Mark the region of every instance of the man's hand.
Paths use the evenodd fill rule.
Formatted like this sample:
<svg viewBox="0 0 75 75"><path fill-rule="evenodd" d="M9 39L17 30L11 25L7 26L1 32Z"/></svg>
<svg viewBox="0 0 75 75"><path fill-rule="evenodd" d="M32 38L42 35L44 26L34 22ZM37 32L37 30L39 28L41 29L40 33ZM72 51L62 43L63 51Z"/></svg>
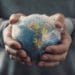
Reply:
<svg viewBox="0 0 75 75"><path fill-rule="evenodd" d="M46 53L42 55L40 59L40 62L37 64L41 67L52 67L59 64L61 61L64 61L67 55L70 45L72 41L70 36L67 32L64 27L65 27L64 24L64 17L60 14L56 14L52 16L51 15L51 20L54 19L55 19L55 24L57 28L58 26L59 30L60 28L65 30L64 31L61 36L62 37L61 42L60 44L56 45L54 45L46 47L45 52Z"/></svg>
<svg viewBox="0 0 75 75"><path fill-rule="evenodd" d="M29 65L31 65L31 60L29 56L27 56L27 53L23 50L22 50L21 46L18 42L13 39L12 39L11 35L12 31L12 24L16 23L17 21L18 23L19 18L24 14L22 14L18 13L20 14L15 14L11 15L11 17L9 19L9 25L4 29L3 34L4 41L5 45L6 51L12 59L20 61Z"/></svg>
<svg viewBox="0 0 75 75"><path fill-rule="evenodd" d="M45 54L41 56L41 60L39 61L38 65L42 67L49 67L54 66L58 64L62 61L65 60L66 56L68 52L68 50L70 46L72 40L71 39L70 35L66 32L64 22L64 16L60 14L57 14L50 17L51 20L55 20L55 23L56 27L62 30L64 30L64 31L61 36L62 36L62 39L60 44L56 45L48 46L45 50ZM19 21L19 19L22 14L15 14L11 16L9 20L9 22L10 26L9 24L8 26L3 32L4 41L6 50L10 56L12 58L16 60L17 60L28 63L29 64L31 64L31 60L29 56L27 56L27 53L23 50L22 49L20 44L16 41L12 39L11 35L12 29L11 31L12 26L11 25L15 23L18 21Z"/></svg>

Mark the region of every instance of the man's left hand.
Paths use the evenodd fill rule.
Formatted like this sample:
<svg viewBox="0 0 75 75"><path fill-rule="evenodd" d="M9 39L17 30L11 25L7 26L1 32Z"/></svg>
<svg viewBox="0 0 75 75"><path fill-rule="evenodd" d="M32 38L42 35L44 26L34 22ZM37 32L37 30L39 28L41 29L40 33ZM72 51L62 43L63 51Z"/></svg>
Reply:
<svg viewBox="0 0 75 75"><path fill-rule="evenodd" d="M70 36L65 29L63 33L61 36L62 37L61 42L60 44L56 45L49 46L45 48L45 54L42 55L40 59L40 62L37 64L41 67L52 67L59 64L61 61L64 61L67 55L70 45L72 41L71 37ZM64 27L64 22L63 24L64 20L64 17L60 14L56 14L52 16L51 15L51 20L55 18L56 22L54 23L59 23L55 25L60 28Z"/></svg>

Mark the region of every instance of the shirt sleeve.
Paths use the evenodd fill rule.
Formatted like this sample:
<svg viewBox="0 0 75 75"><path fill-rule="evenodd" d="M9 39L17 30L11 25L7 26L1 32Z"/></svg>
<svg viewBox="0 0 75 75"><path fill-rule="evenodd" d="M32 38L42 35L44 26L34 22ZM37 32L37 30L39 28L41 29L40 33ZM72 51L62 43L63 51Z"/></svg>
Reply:
<svg viewBox="0 0 75 75"><path fill-rule="evenodd" d="M74 32L75 30L75 19L73 18L71 18L71 20L73 24Z"/></svg>
<svg viewBox="0 0 75 75"><path fill-rule="evenodd" d="M72 43L74 49L75 47L75 19L73 18L71 18L71 20L73 24L73 31L72 35L73 45Z"/></svg>
<svg viewBox="0 0 75 75"><path fill-rule="evenodd" d="M2 33L4 29L4 27L5 29L8 24L8 20L4 20L0 19L0 46L3 47L4 47L3 37Z"/></svg>
<svg viewBox="0 0 75 75"><path fill-rule="evenodd" d="M70 22L72 22L73 27L73 31L71 35L72 39L72 41L70 49L73 51L75 50L75 18L69 18ZM69 27L69 26L68 25L68 27ZM71 55L72 55L72 54L71 53Z"/></svg>
<svg viewBox="0 0 75 75"><path fill-rule="evenodd" d="M70 18L65 18L65 25L67 32L71 35L74 30L74 27L75 25L72 19Z"/></svg>

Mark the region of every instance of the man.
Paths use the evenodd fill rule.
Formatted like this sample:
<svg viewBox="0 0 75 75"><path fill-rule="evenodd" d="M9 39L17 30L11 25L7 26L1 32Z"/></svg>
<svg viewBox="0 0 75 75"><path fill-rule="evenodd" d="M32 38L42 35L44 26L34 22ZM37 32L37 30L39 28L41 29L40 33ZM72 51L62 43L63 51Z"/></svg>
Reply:
<svg viewBox="0 0 75 75"><path fill-rule="evenodd" d="M58 67L55 70L54 68L51 68L46 70L46 69L44 71L42 69L41 74L49 74L50 75L50 74L54 74L53 72L55 72L56 75L58 75L59 74L60 75L61 73L60 72L62 72L64 75L66 75L66 74L69 75L69 73L74 71L71 71L71 69L68 68L65 68L63 69L61 67L58 68ZM56 8L56 5L54 4L55 2L54 1L50 1L50 3L53 3L54 6L55 8L53 9L53 6L51 11L54 10L54 12L59 12L61 10L61 8L64 8L61 6L61 3L64 5L64 3L65 3L65 5L68 3L69 5L70 1L68 2L68 1L64 2L62 1L62 2L60 1L57 2L58 4L57 4L59 7ZM47 13L47 10L46 11L44 11L44 9L42 10L42 9L38 9L36 11L38 11L39 12L40 11L40 12L46 12ZM69 12L68 15L66 14L68 16L69 14L72 14L72 15L70 15L70 17L74 15L73 12ZM45 67L47 66L47 67L50 66L50 63L49 64L45 65ZM65 11L64 11L65 9L62 10L61 12L64 12L65 15ZM8 5L4 4L5 5L4 8L7 9L5 7ZM69 43L67 43L68 45L67 47L68 49ZM11 10L9 9L8 13L10 11L11 12ZM66 72L64 72L63 70L66 70ZM62 50L61 51L63 50L63 47L61 48ZM67 66L68 65L70 67L68 64L65 64ZM52 66L54 63L51 64ZM40 1L40 4L41 4L41 1ZM71 41L68 41L68 42L71 42ZM1 1L1 3L3 2ZM38 4L37 1L36 2ZM51 13L50 10L49 11ZM44 64L43 62L42 64ZM18 66L20 66L19 64ZM58 72L60 70L60 72ZM49 6L47 7L48 8ZM65 49L66 52L66 49ZM68 69L68 70L65 69ZM22 71L23 72L24 70ZM70 70L70 71L67 71ZM12 2L13 3L13 1ZM48 1L47 2L48 3ZM10 4L10 2L9 3ZM38 11L38 10L40 10ZM60 50L58 49L58 50ZM53 52L55 52L53 51ZM73 68L71 67L71 68ZM26 69L24 68L26 70ZM18 74L18 72L17 73ZM43 1L42 1L43 2ZM5 2L4 2L5 3ZM61 3L60 3L61 2ZM63 2L63 3L62 2ZM2 5L2 4L1 5ZM12 5L11 5L12 6ZM43 6L42 6L43 7ZM28 8L27 8L28 9ZM50 9L50 8L49 8ZM66 8L67 9L67 8ZM18 10L18 9L17 9ZM32 9L33 10L33 9ZM4 10L5 11L5 10ZM67 11L66 12L67 12ZM6 13L6 12L5 12ZM6 17L5 17L6 18ZM65 45L66 46L66 45ZM54 48L54 47L53 47ZM56 49L56 48L55 48ZM70 59L70 58L69 58ZM44 65L43 65L44 66ZM23 66L22 66L23 67ZM25 67L25 66L24 66ZM64 66L63 66L64 67ZM19 70L19 69L18 69ZM27 74L28 74L28 73Z"/></svg>
<svg viewBox="0 0 75 75"><path fill-rule="evenodd" d="M60 45L49 46L44 50L47 50L45 51L49 53L49 52L53 54L47 54L46 52L43 56L42 54L41 60L38 65L42 67L51 67L57 65L66 58L67 53L71 43L71 38L69 34L67 34L69 33L65 31L66 30L68 29L64 29L64 31L64 33L62 35L62 40ZM3 33L4 43L5 43L5 47L7 51L11 57L12 58L16 60L18 60L25 63L30 64L31 64L31 60L30 60L29 56L27 56L26 52L22 51L24 50L20 50L21 49L21 45L17 42L11 38L11 25L10 24L13 24L19 20L20 16L22 16L22 14L13 14L10 18L9 20L9 25L4 29ZM53 20L55 20L55 24L56 26L61 28L65 28L66 25L64 26L64 19L65 19L63 15L61 14L56 14L52 16L51 15L50 19L53 23ZM16 54L20 51L20 53L18 55ZM72 29L73 31L73 28L71 25ZM65 24L67 24L68 25L66 22ZM69 25L69 27L70 25L69 23ZM23 60L22 58L23 56Z"/></svg>
<svg viewBox="0 0 75 75"><path fill-rule="evenodd" d="M57 27L63 29L64 32L63 33L61 37L62 37L61 43L62 44L49 46L46 48L46 52L51 53L53 54L49 54L45 53L41 58L41 60L38 65L41 66L46 66L47 67L56 65L60 63L61 60L62 62L65 58L67 54L67 50L69 49L71 42L71 37L69 35L67 30L65 26L67 25L64 23L64 19L65 19L63 15L61 14L56 14L52 16L48 19L53 22L54 21L56 22L54 22ZM30 59L31 60L27 54L24 50L20 50L22 49L20 44L14 40L12 40L11 33L12 33L11 29L12 31L11 27L12 29L12 24L16 24L14 23L17 22L20 18L22 15L20 14L15 14L11 15L11 16L9 20L9 24L8 27L4 29L3 34L4 41L5 45L5 47L8 53L10 54L11 58L18 60L22 60L26 62L28 63L26 64L30 63ZM42 15L42 18L44 18L46 17ZM72 26L68 25L71 27L72 27L72 31L73 29L73 27ZM24 59L25 60L22 59L23 57Z"/></svg>

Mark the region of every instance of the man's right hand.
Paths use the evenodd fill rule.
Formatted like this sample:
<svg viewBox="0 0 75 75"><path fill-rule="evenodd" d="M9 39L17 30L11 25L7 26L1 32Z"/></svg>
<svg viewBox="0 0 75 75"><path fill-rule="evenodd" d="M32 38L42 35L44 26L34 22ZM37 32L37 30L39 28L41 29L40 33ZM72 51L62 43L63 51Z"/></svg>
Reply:
<svg viewBox="0 0 75 75"><path fill-rule="evenodd" d="M6 52L7 52L12 59L20 61L29 65L33 64L31 63L31 59L27 54L24 49L23 51L20 44L20 43L15 40L11 37L12 28L12 24L17 23L15 22L19 22L18 21L21 16L25 16L24 15L19 13L17 14L10 15L12 16L9 18L9 25L4 29L3 34L3 38L5 45Z"/></svg>

